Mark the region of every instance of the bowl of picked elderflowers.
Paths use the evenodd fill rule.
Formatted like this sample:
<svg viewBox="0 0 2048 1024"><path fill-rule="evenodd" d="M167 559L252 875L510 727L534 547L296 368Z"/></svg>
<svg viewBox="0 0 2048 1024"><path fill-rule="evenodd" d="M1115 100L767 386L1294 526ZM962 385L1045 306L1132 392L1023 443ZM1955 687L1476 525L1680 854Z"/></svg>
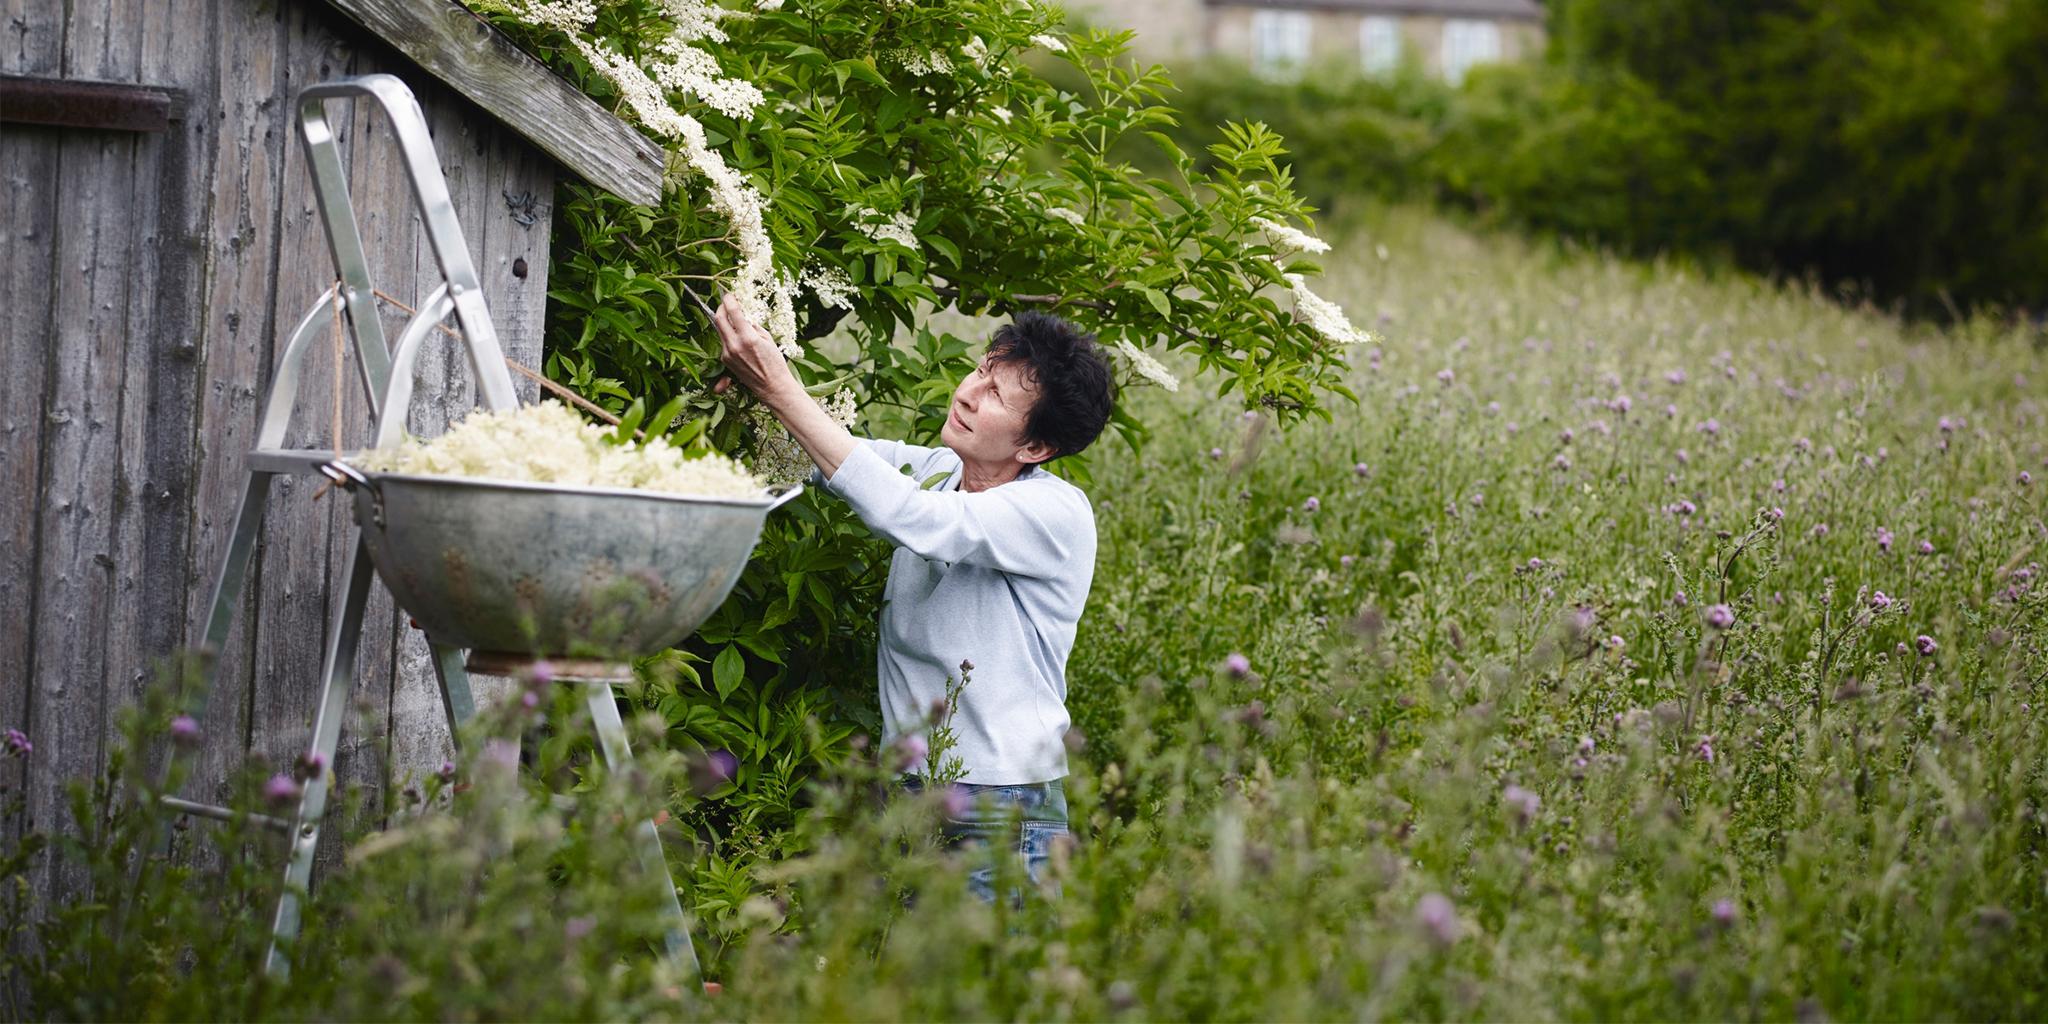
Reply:
<svg viewBox="0 0 2048 1024"><path fill-rule="evenodd" d="M658 652L682 641L726 599L752 553L769 512L802 492L799 483L770 487L736 461L715 453L691 453L655 435L636 444L630 427L606 429L554 401L545 401L502 412L476 411L438 437L386 445L330 463L325 471L350 492L369 556L399 605L436 644L517 658L562 657L620 659Z"/></svg>

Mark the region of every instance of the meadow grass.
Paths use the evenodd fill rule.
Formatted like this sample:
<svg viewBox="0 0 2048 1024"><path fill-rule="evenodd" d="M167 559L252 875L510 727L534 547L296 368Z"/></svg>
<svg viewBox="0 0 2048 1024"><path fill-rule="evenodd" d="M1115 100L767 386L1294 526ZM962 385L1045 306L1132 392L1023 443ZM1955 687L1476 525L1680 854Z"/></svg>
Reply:
<svg viewBox="0 0 2048 1024"><path fill-rule="evenodd" d="M2048 637L2041 341L1979 319L1938 331L1745 278L1568 253L1394 209L1346 221L1326 289L1386 343L1352 352L1359 405L1279 435L1167 353L1183 387L1126 395L1153 434L1140 455L1108 438L1089 457L1101 544L1092 596L1069 667L1074 834L1039 891L1003 856L993 907L966 892L963 857L934 842L936 797L888 799L886 751L820 780L798 825L807 854L718 881L731 865L681 865L692 889L755 890L720 926L700 922L699 950L722 993L705 997L644 951L658 919L621 824L654 811L689 781L643 715L640 771L612 780L546 743L536 777L579 777L580 808L565 819L497 744L415 793L389 831L368 835L313 893L292 991L254 974L267 930L264 872L225 881L167 869L141 915L115 916L107 939L90 907L43 930L65 959L34 964L28 1015L498 1018L939 1019L2034 1019L2047 1015L2048 775L2040 707L2048 696ZM119 892L123 847L157 827L138 817L81 849ZM530 712L508 701L481 726L514 735L532 714L574 718L573 696Z"/></svg>

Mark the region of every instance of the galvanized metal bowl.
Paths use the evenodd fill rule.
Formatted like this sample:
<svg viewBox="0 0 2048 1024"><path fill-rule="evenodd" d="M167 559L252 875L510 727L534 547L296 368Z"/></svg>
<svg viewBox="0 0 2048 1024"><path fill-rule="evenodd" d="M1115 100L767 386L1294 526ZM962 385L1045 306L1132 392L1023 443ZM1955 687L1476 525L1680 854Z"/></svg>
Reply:
<svg viewBox="0 0 2048 1024"><path fill-rule="evenodd" d="M729 595L758 541L767 513L802 493L801 483L768 488L756 499L697 498L626 489L573 487L482 479L369 472L336 460L325 471L353 494L355 515L372 561L399 605L435 642L465 649L541 656L625 658L659 652L687 638Z"/></svg>

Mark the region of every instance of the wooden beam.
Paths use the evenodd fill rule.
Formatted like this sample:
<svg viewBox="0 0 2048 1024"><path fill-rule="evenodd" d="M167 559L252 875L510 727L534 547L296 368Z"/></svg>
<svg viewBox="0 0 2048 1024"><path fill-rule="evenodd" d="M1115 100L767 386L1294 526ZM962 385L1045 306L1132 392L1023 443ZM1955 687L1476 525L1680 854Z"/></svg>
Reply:
<svg viewBox="0 0 2048 1024"><path fill-rule="evenodd" d="M0 75L0 122L6 122L116 131L161 132L183 117L184 100L180 91L152 86L45 77Z"/></svg>
<svg viewBox="0 0 2048 1024"><path fill-rule="evenodd" d="M327 0L331 4L497 118L575 174L631 202L650 206L659 202L665 154L661 147L581 93L482 19L453 0Z"/></svg>

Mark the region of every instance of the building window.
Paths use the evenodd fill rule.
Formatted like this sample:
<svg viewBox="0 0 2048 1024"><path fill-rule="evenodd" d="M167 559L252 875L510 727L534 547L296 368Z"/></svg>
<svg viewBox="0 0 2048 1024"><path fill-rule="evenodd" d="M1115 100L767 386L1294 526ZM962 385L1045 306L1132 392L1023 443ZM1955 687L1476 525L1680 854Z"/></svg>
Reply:
<svg viewBox="0 0 2048 1024"><path fill-rule="evenodd" d="M1252 14L1252 66L1255 71L1268 76L1283 77L1298 73L1307 60L1309 48L1310 19L1307 11L1255 10Z"/></svg>
<svg viewBox="0 0 2048 1024"><path fill-rule="evenodd" d="M1363 69L1369 74L1384 74L1394 71L1400 62L1402 43L1400 22L1398 18L1381 15L1364 16L1360 24L1360 50Z"/></svg>
<svg viewBox="0 0 2048 1024"><path fill-rule="evenodd" d="M1454 84L1461 82L1467 70L1476 64L1500 60L1501 42L1499 27L1495 22L1470 19L1450 19L1445 22L1443 29L1441 62L1444 79Z"/></svg>

